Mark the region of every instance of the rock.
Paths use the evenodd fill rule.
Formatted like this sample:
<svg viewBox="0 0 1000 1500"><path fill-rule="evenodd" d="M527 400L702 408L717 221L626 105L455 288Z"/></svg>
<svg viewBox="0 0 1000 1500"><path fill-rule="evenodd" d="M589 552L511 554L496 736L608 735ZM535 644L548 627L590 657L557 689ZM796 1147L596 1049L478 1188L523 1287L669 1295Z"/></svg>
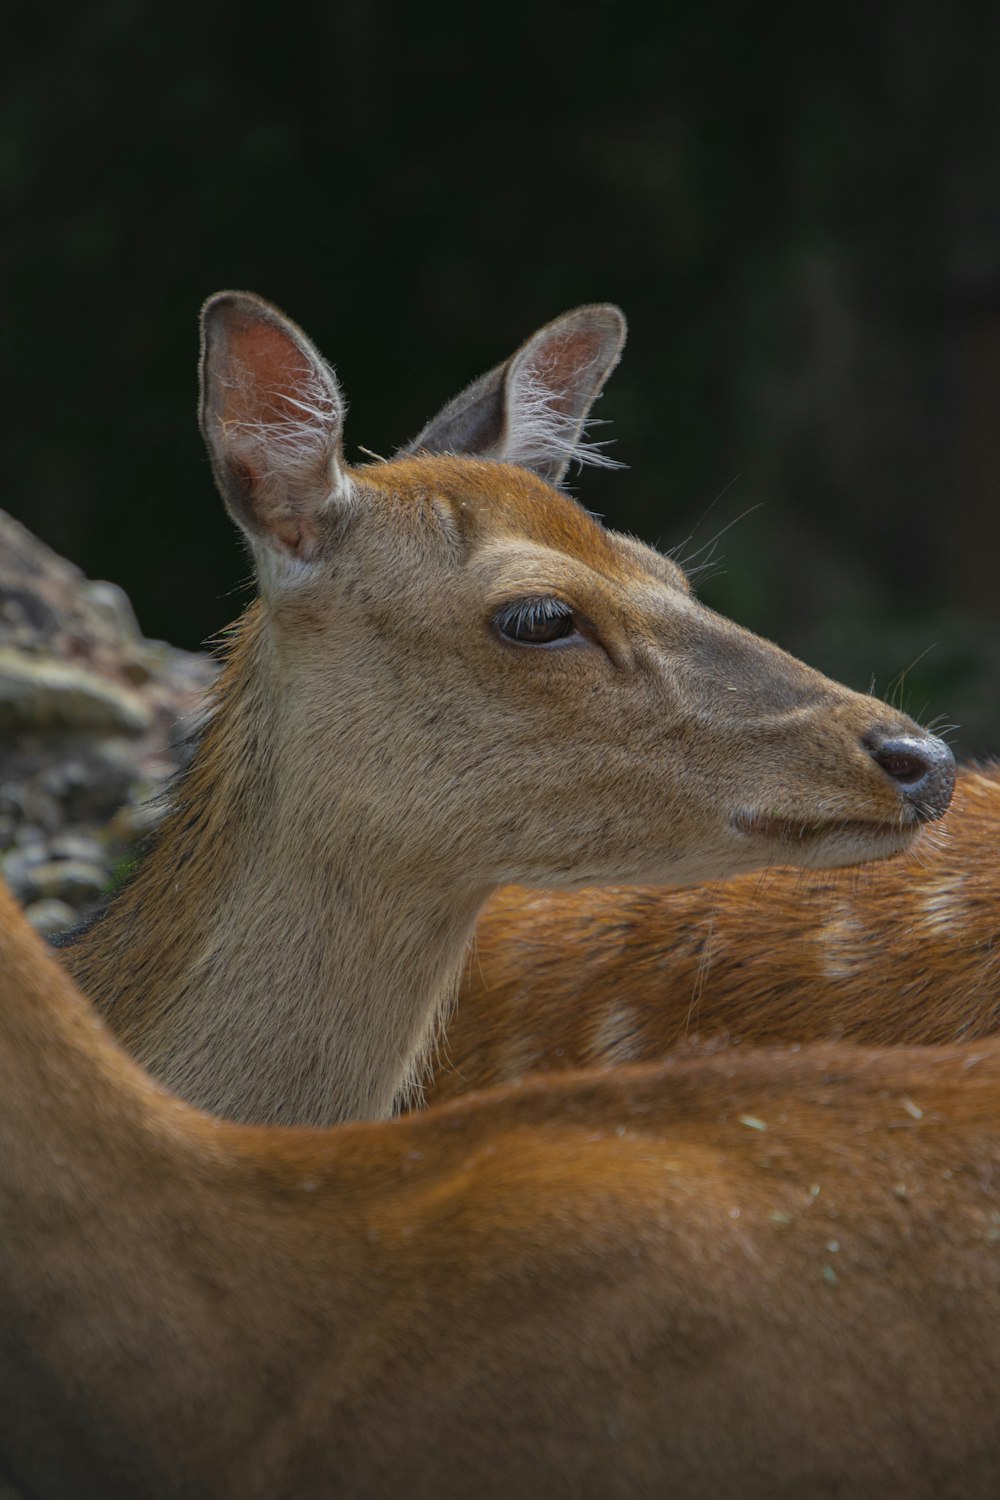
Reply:
<svg viewBox="0 0 1000 1500"><path fill-rule="evenodd" d="M33 902L25 910L25 915L30 924L44 937L53 937L67 931L79 921L79 914L62 900L46 899ZM2 1491L0 1491L0 1500L2 1500Z"/></svg>
<svg viewBox="0 0 1000 1500"><path fill-rule="evenodd" d="M37 732L84 731L95 734L140 736L152 728L152 713L135 692L117 686L85 668L69 666L16 650L0 649L0 729Z"/></svg>
<svg viewBox="0 0 1000 1500"><path fill-rule="evenodd" d="M13 841L14 845L21 850L30 851L36 848L44 848L44 835L43 830L32 824L22 823L17 829Z"/></svg>
<svg viewBox="0 0 1000 1500"><path fill-rule="evenodd" d="M104 846L95 838L77 834L67 833L50 838L48 846L50 856L55 859L75 860L99 866L105 863L106 856Z"/></svg>
<svg viewBox="0 0 1000 1500"><path fill-rule="evenodd" d="M165 811L164 789L191 756L186 730L203 722L206 700L219 669L211 658L144 638L126 594L113 583L91 581L0 510L0 865L18 897L39 910L39 924L64 920L65 910L52 916L46 903L59 902L76 917L86 913L109 887L136 843L154 829Z"/></svg>
<svg viewBox="0 0 1000 1500"><path fill-rule="evenodd" d="M148 662L138 657L129 660L125 660L122 665L122 671L130 683L134 686L141 687L153 679L153 673Z"/></svg>
<svg viewBox="0 0 1000 1500"><path fill-rule="evenodd" d="M45 843L34 843L27 847L12 850L5 855L0 865L0 871L16 897L23 901L38 893L33 885L31 874L33 870L46 862L49 857Z"/></svg>
<svg viewBox="0 0 1000 1500"><path fill-rule="evenodd" d="M41 791L56 798L62 805L64 818L71 822L109 819L140 784L136 759L128 746L115 741L91 743L81 741L66 748L66 756L41 774L38 783Z"/></svg>
<svg viewBox="0 0 1000 1500"><path fill-rule="evenodd" d="M26 899L52 898L66 901L78 908L96 900L107 890L112 874L107 867L80 860L49 859L44 863L32 866L24 873L23 882Z"/></svg>
<svg viewBox="0 0 1000 1500"><path fill-rule="evenodd" d="M124 641L139 642L143 640L139 624L127 594L117 585L103 580L95 581L84 581L79 588L79 595L112 629Z"/></svg>

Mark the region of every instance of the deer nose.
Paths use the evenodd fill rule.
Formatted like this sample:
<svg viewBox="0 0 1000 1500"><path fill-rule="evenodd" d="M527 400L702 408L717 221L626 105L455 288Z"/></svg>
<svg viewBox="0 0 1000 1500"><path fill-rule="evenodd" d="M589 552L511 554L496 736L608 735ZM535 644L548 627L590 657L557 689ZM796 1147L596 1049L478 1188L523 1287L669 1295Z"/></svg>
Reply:
<svg viewBox="0 0 1000 1500"><path fill-rule="evenodd" d="M937 737L900 736L888 737L877 730L863 736L863 743L874 760L896 784L903 799L911 805L920 821L929 821L942 817L950 804L956 776L955 759L949 747Z"/></svg>

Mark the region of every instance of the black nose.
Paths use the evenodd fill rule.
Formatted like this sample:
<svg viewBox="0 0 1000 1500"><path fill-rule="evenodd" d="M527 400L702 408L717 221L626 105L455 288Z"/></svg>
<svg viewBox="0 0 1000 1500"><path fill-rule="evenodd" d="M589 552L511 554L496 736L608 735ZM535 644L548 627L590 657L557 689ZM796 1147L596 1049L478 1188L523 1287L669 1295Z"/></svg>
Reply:
<svg viewBox="0 0 1000 1500"><path fill-rule="evenodd" d="M874 760L896 783L902 796L914 809L922 822L941 817L949 806L955 782L956 768L953 753L944 742L933 736L905 736L887 737L876 730L863 737L863 742Z"/></svg>

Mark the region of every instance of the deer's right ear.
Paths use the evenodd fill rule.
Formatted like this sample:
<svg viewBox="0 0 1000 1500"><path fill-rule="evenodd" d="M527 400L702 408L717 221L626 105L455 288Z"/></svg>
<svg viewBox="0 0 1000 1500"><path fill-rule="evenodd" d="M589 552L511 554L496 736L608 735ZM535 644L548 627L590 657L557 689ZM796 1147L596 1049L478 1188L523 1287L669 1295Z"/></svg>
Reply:
<svg viewBox="0 0 1000 1500"><path fill-rule="evenodd" d="M301 563L315 559L322 550L330 508L346 495L342 461L343 400L333 373L306 336L279 311L251 293L221 292L209 299L202 310L202 338L200 422L218 487L232 517L255 543L262 543L270 552Z"/></svg>

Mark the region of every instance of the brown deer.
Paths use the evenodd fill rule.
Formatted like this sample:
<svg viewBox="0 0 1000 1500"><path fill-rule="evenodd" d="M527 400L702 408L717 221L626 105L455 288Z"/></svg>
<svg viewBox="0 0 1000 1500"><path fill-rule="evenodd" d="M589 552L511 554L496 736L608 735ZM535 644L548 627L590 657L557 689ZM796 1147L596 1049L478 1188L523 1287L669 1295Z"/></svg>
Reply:
<svg viewBox="0 0 1000 1500"><path fill-rule="evenodd" d="M0 1466L36 1500L329 1500L467 1500L538 1496L548 1500L773 1500L776 1496L863 1500L993 1500L1000 1491L1000 1047L864 1050L824 1044L785 1052L724 1051L713 1057L543 1079L392 1121L320 1131L240 1126L204 1116L166 1095L119 1047L0 892Z"/></svg>
<svg viewBox="0 0 1000 1500"><path fill-rule="evenodd" d="M568 893L507 888L491 900L480 919L467 972L427 1096L435 1101L540 1071L653 1060L696 1036L762 1045L844 1038L871 1044L955 1042L993 1036L1000 1027L1000 767L969 767L960 771L948 820L911 853L869 868L809 874L787 868L685 890L642 887Z"/></svg>
<svg viewBox="0 0 1000 1500"><path fill-rule="evenodd" d="M618 357L625 325L614 307L583 307L549 325L447 407L399 460L348 469L342 460L342 398L332 373L304 335L271 306L244 294L220 293L204 310L201 422L222 496L254 550L262 596L237 627L202 745L153 852L101 922L68 951L69 968L127 1046L153 1074L192 1103L242 1120L323 1123L388 1114L417 1074L458 984L476 916L491 892L510 882L568 888L629 881L689 883L789 860L818 867L897 853L948 806L955 768L949 749L890 707L836 685L696 602L679 567L653 550L606 530L557 490L594 399Z"/></svg>

